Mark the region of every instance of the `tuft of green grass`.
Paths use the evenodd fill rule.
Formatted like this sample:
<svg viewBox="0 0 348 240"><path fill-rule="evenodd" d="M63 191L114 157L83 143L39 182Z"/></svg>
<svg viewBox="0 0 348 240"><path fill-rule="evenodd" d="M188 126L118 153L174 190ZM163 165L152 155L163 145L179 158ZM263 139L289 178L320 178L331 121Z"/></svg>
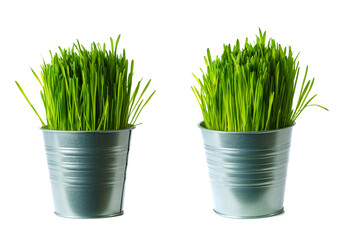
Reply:
<svg viewBox="0 0 348 240"><path fill-rule="evenodd" d="M256 43L250 44L247 37L242 50L238 39L232 50L231 44L223 46L223 53L213 61L209 48L207 50L207 57L204 57L206 65L206 73L201 68L202 76L202 80L193 74L199 85L199 91L194 85L192 88L202 112L206 128L214 130L225 131L262 131L287 127L292 125L307 106L317 106L326 110L326 108L316 104L311 104L316 94L309 98L309 94L314 84L314 79L306 81L308 66L307 66L298 99L293 109L295 92L297 85L300 68L299 69L298 54L294 56L291 47L283 48L271 38L266 45L266 32L263 33L259 28L259 36L256 36Z"/></svg>
<svg viewBox="0 0 348 240"><path fill-rule="evenodd" d="M115 42L110 37L111 45L111 50L106 50L106 44L102 46L93 42L89 51L77 41L71 48L65 49L59 48L59 53L52 54L50 50L51 63L41 65L41 78L31 69L35 77L41 86L41 97L45 108L47 124L45 124L43 120L33 106L17 81L16 84L31 107L40 120L43 128L55 130L72 130L76 131L103 130L112 130L123 129L135 126L138 118L143 109L155 93L154 90L148 98L144 99L144 94L150 85L151 79L146 83L145 87L141 87L142 80L138 81L132 92L134 61L128 62L124 48L122 54L118 55L117 50L118 43L120 39L120 34Z"/></svg>

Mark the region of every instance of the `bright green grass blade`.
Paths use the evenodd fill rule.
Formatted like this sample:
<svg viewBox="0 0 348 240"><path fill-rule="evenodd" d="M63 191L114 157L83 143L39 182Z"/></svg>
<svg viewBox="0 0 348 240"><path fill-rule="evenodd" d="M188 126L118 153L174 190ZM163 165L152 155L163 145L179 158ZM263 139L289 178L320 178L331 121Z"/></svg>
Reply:
<svg viewBox="0 0 348 240"><path fill-rule="evenodd" d="M43 128L44 126L45 128L45 125L42 119L36 110L27 97L25 93L20 85L16 80L15 82L16 84L19 89L25 98L28 103L34 111L37 116L41 122Z"/></svg>
<svg viewBox="0 0 348 240"><path fill-rule="evenodd" d="M157 91L154 91L148 98L144 104L142 106L138 113L137 113L135 118L134 121L132 119L131 125L135 125L135 121L136 122L138 118L140 113L141 113L143 109L147 104L155 93Z"/></svg>
<svg viewBox="0 0 348 240"><path fill-rule="evenodd" d="M314 106L319 107L327 111L328 111L330 110L320 105L316 104L311 104L306 107Z"/></svg>
<svg viewBox="0 0 348 240"><path fill-rule="evenodd" d="M30 68L35 77L38 81L39 82L41 87L43 88L43 85L41 81L35 72L32 68Z"/></svg>

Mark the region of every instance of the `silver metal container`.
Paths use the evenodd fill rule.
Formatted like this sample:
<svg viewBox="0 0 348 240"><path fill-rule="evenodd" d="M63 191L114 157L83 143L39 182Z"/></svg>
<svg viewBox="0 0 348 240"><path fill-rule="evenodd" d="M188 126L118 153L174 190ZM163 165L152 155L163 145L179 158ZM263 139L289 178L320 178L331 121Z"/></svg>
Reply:
<svg viewBox="0 0 348 240"><path fill-rule="evenodd" d="M283 212L283 203L285 188L290 146L291 141L292 127L289 127L277 130L253 132L230 132L209 130L204 127L204 121L197 125L201 128L208 166L215 208L214 211L218 214L222 216L234 218L258 218L267 217L279 214Z"/></svg>
<svg viewBox="0 0 348 240"><path fill-rule="evenodd" d="M131 129L104 131L59 131L42 129L43 133L54 202L55 214L59 216L71 218L98 218L118 216L123 214L123 206L124 190L131 132L132 128Z"/></svg>

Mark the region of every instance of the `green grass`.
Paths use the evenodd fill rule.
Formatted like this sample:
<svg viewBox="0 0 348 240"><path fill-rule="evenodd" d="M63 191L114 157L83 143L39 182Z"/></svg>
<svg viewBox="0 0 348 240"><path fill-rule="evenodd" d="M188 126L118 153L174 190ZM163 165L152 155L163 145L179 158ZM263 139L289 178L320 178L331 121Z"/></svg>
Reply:
<svg viewBox="0 0 348 240"><path fill-rule="evenodd" d="M129 128L135 125L140 113L152 97L155 92L154 90L147 99L144 99L144 94L148 88L151 80L147 82L144 88L141 87L141 80L137 82L133 92L132 89L134 61L129 62L126 57L125 49L121 55L117 55L117 48L120 37L119 35L115 43L111 37L111 50L106 50L106 44L102 46L93 42L89 51L78 42L68 49L63 49L59 47L59 53L52 54L50 50L51 59L51 63L41 65L41 80L33 70L32 71L35 77L42 87L41 96L45 109L47 123L44 122L27 97L22 88L16 81L18 87L37 116L40 120L43 128L55 130L72 130L76 131L103 130L113 130Z"/></svg>
<svg viewBox="0 0 348 240"><path fill-rule="evenodd" d="M307 106L317 106L327 110L326 108L316 104L311 104L316 95L308 97L314 83L314 79L306 81L308 68L307 66L298 99L293 109L294 98L298 80L300 68L297 59L298 55L294 56L291 47L283 48L271 38L266 45L266 33L260 30L255 43L251 45L246 38L244 49L241 49L239 39L232 50L231 45L224 45L224 49L221 58L217 56L213 61L209 49L207 51L207 57L203 57L207 66L205 74L202 69L202 80L197 77L193 74L199 85L199 91L194 85L192 88L202 111L205 127L212 130L229 131L262 131L287 127L292 125Z"/></svg>

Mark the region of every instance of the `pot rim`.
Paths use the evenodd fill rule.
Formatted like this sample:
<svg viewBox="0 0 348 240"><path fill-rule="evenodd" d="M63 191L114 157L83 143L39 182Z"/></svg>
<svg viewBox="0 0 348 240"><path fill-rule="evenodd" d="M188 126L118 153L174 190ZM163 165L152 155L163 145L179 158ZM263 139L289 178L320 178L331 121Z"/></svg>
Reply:
<svg viewBox="0 0 348 240"><path fill-rule="evenodd" d="M197 124L197 125L202 131L213 132L221 134L231 134L235 135L239 134L244 135L253 135L262 134L266 134L283 131L287 129L293 128L296 124L296 123L290 126L278 129L275 129L263 131L224 131L207 129L204 125L204 121L202 121Z"/></svg>
<svg viewBox="0 0 348 240"><path fill-rule="evenodd" d="M136 128L136 126L132 126L132 127L122 129L112 130L84 130L80 131L74 130L58 130L46 129L42 127L39 129L42 130L44 132L49 132L66 133L79 134L90 133L97 134L112 133L123 132L132 130Z"/></svg>

